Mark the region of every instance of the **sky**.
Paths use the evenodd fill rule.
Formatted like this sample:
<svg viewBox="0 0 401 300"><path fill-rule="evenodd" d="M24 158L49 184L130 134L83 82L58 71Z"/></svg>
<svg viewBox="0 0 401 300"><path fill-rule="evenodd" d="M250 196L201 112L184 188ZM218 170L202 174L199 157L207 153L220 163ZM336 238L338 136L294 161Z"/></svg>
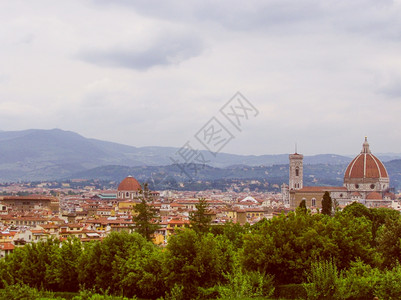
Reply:
<svg viewBox="0 0 401 300"><path fill-rule="evenodd" d="M401 34L401 1L353 0L326 1L316 0L218 1L93 0L45 1L2 0L0 4L0 130L49 129L56 128L77 132L83 136L135 146L167 146L180 147L189 142L195 149L206 149L200 138L203 129L217 120L229 138L219 144L222 152L240 154L276 154L293 152L296 143L299 152L309 155L323 153L350 155L358 154L367 135L373 153L401 152ZM231 108L232 115L222 108ZM239 104L247 106L248 110L241 108ZM240 101L235 95L240 92Z"/></svg>

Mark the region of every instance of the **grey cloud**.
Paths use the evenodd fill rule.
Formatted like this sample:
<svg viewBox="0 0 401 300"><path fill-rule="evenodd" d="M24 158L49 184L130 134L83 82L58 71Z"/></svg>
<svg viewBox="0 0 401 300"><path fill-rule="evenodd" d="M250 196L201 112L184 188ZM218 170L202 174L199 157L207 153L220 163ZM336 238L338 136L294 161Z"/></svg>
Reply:
<svg viewBox="0 0 401 300"><path fill-rule="evenodd" d="M396 98L401 99L401 81L397 81L399 82L394 82L386 85L382 87L377 90L378 93L381 94L388 96L390 98L394 99Z"/></svg>
<svg viewBox="0 0 401 300"><path fill-rule="evenodd" d="M202 43L196 38L185 36L187 37L180 37L162 38L158 40L152 45L144 49L139 50L134 47L114 47L107 50L91 49L82 50L77 54L78 58L87 62L103 66L129 68L139 70L146 70L155 66L163 66L175 64L178 64L186 60L199 55L203 49Z"/></svg>
<svg viewBox="0 0 401 300"><path fill-rule="evenodd" d="M118 6L131 9L140 14L174 21L189 22L197 21L201 22L205 21L217 23L229 30L257 30L272 33L284 33L299 34L303 32L339 31L358 34L371 35L387 38L401 37L401 10L394 1L388 0L381 1L373 0L335 1L303 0L298 1L286 0L250 0L245 2L241 0L219 1L208 0L202 1L190 0L184 1L174 0L170 1L144 0L101 0L94 2L98 7Z"/></svg>

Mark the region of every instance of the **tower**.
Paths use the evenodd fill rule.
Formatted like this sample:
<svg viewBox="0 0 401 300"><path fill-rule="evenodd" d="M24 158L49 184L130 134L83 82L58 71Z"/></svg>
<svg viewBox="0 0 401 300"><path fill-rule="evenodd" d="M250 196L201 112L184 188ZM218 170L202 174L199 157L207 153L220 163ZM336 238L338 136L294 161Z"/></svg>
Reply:
<svg viewBox="0 0 401 300"><path fill-rule="evenodd" d="M289 157L289 189L292 190L297 190L303 188L303 155L296 152L294 154L290 154Z"/></svg>

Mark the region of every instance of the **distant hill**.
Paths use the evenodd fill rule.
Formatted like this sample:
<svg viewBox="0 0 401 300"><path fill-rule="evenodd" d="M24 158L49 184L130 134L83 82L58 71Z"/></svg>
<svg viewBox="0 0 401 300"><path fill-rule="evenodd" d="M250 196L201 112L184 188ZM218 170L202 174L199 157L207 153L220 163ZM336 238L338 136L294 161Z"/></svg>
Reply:
<svg viewBox="0 0 401 300"><path fill-rule="evenodd" d="M158 166L130 167L122 166L104 166L85 171L72 175L70 179L74 178L87 179L96 179L119 182L127 176L132 175L141 182L148 182L153 185L156 189L168 189L176 187L179 183L183 183L191 181L216 182L223 180L264 180L271 186L276 185L276 190L280 187L282 183L288 182L288 176L289 170L288 165L258 166L234 166L223 168L199 165L196 168L186 169L184 174L178 165ZM304 170L305 185L342 185L343 177L343 173L347 164L339 165L315 164L317 165L305 165Z"/></svg>
<svg viewBox="0 0 401 300"><path fill-rule="evenodd" d="M76 133L59 129L47 130L40 130L32 129L21 131L0 131L0 181L22 181L43 180L65 178L77 173L108 165L120 165L128 167L141 166L166 166L172 163L170 158L180 149L172 147L135 147L99 140L86 138ZM233 165L260 166L268 166L284 164L288 163L288 154L268 155L240 155L220 153L215 158L207 151L201 151L210 166L218 168L225 168ZM328 164L332 165L348 163L352 158L331 154L322 154L324 155L305 156L305 163L312 164Z"/></svg>
<svg viewBox="0 0 401 300"><path fill-rule="evenodd" d="M225 168L220 168L198 165L196 169L186 169L188 176L176 165L131 167L121 166L104 166L74 174L70 179L74 178L87 179L96 179L119 182L127 176L132 175L141 182L148 182L156 189L173 189L178 187L179 183L183 183L191 181L198 181L204 184L212 182L216 183L233 179L240 180L262 180L268 184L270 191L274 185L277 191L282 183L288 183L289 169L288 164L284 165L262 166L233 166ZM335 165L323 164L304 164L304 186L342 186L344 174L347 164L339 164ZM395 160L384 163L389 173L391 185L397 190L401 189L401 160Z"/></svg>

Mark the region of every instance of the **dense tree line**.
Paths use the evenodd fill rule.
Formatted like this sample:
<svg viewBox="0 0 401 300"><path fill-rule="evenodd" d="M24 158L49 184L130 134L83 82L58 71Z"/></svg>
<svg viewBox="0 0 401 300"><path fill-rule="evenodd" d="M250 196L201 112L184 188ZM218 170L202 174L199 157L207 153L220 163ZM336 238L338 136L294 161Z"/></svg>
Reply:
<svg viewBox="0 0 401 300"><path fill-rule="evenodd" d="M85 290L98 292L107 291L112 295L155 299L230 298L271 296L274 290L279 291L282 287L295 284L303 289L310 299L336 298L349 299L366 299L367 295L388 298L385 293L390 293L392 298L401 298L401 265L401 218L398 212L384 208L370 209L356 203L336 212L333 216L322 214L311 214L303 209L268 220L263 220L252 226L229 223L222 226L196 227L179 231L169 239L168 245L164 248L157 246L138 233L112 233L101 242L82 243L78 240L72 239L62 242L54 239L24 246L0 261L0 284L2 289L17 284L24 284L39 290L74 292ZM196 219L204 221L200 216L192 216Z"/></svg>

